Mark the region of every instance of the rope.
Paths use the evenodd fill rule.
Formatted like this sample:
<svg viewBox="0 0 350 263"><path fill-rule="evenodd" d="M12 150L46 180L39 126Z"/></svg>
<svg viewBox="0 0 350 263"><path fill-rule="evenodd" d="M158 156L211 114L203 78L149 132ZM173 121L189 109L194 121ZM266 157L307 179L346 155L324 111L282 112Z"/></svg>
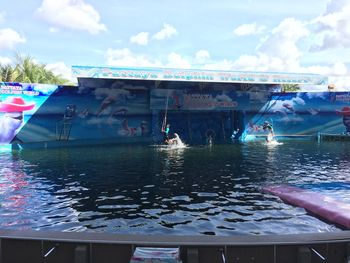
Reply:
<svg viewBox="0 0 350 263"><path fill-rule="evenodd" d="M168 107L169 95L169 91L167 95L166 106L165 113L163 121L161 130L163 131L161 132L165 131L165 129L167 122L167 115Z"/></svg>

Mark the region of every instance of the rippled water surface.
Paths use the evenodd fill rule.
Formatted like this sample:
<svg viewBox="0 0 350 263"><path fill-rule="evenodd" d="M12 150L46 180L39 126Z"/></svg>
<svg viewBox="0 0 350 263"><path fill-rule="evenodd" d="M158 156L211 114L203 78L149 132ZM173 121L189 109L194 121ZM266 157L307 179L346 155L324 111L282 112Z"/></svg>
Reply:
<svg viewBox="0 0 350 263"><path fill-rule="evenodd" d="M282 202L276 197L263 192L262 187L274 184L287 183L314 189L325 194L340 198L346 202L350 202L350 197L348 183L350 175L350 143L326 143L318 144L312 141L285 141L282 145L268 146L263 143L216 145L209 147L194 146L189 148L177 150L164 150L150 146L127 146L89 147L40 150L23 150L19 152L0 152L0 228L70 231L88 231L117 233L196 235L217 235L276 234L341 231L338 227L310 215L301 208L294 207Z"/></svg>

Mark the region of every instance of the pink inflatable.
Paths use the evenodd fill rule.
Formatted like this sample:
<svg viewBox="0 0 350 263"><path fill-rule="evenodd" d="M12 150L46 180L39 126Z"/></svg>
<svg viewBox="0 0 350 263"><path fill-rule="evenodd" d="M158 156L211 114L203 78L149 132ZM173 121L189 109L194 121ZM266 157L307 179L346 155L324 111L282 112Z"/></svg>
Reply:
<svg viewBox="0 0 350 263"><path fill-rule="evenodd" d="M310 212L318 216L331 222L335 223L348 229L350 229L350 204L344 203L331 197L326 196L315 192L310 191L300 188L287 185L278 185L276 186L271 186L263 188L264 191L275 195L279 197L284 201L290 204L301 207Z"/></svg>

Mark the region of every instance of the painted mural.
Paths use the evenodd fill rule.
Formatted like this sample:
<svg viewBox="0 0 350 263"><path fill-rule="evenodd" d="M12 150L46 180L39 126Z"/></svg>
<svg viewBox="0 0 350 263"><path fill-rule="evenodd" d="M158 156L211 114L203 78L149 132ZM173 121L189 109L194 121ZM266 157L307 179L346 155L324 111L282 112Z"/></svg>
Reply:
<svg viewBox="0 0 350 263"><path fill-rule="evenodd" d="M149 109L149 91L139 83L126 83L122 81L106 80L98 82L98 84L87 81L83 82L79 87L61 87L53 94L50 97L37 113L18 135L25 142L49 141L53 140L60 141L90 139L98 139L102 140L107 139L149 136L150 132L151 115Z"/></svg>
<svg viewBox="0 0 350 263"><path fill-rule="evenodd" d="M22 141L16 136L22 128L37 111L52 93L57 89L57 85L35 84L7 83L0 83L0 144L7 144L13 141Z"/></svg>
<svg viewBox="0 0 350 263"><path fill-rule="evenodd" d="M254 135L261 135L266 134L266 130L262 128L265 122L270 123L273 127L275 134L282 136L314 136L319 132L335 134L346 133L350 134L350 92L302 92L300 93L278 93L273 95L258 112L248 112L246 115L246 122L245 135L252 139Z"/></svg>
<svg viewBox="0 0 350 263"><path fill-rule="evenodd" d="M172 110L194 110L206 111L235 110L247 108L249 104L249 95L247 92L243 92L231 90L211 91L184 90L166 89L155 89L151 91L151 96L150 105L151 109L156 109L161 110L165 109Z"/></svg>
<svg viewBox="0 0 350 263"><path fill-rule="evenodd" d="M117 142L125 142L131 139L135 142L147 141L161 142L163 137L161 129L165 116L170 126L170 136L177 132L186 143L206 144L209 138L216 143L228 143L233 140L243 140L265 138L269 130L262 128L269 123L277 136L316 136L317 132L350 134L350 92L324 92L270 93L267 88L262 91L250 89L246 91L230 89L222 89L216 84L206 85L201 89L192 82L182 89L168 88L170 82L161 84L147 80L80 79L79 86L64 86L10 83L0 84L0 143L4 144L16 141L21 143L51 141L94 140L113 140Z"/></svg>

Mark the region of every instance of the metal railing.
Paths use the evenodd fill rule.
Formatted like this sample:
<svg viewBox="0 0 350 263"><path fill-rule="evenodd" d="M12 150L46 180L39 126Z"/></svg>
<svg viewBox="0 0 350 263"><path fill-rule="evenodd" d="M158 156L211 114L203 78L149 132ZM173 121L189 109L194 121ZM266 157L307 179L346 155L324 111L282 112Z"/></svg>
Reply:
<svg viewBox="0 0 350 263"><path fill-rule="evenodd" d="M182 263L220 263L243 262L266 262L270 263L289 262L303 263L322 262L350 262L350 231L308 234L284 235L236 236L186 236L150 235L125 235L92 233L58 232L24 231L0 230L0 262L58 262L87 263L100 262L129 262L133 252L137 246L148 247L179 247Z"/></svg>

